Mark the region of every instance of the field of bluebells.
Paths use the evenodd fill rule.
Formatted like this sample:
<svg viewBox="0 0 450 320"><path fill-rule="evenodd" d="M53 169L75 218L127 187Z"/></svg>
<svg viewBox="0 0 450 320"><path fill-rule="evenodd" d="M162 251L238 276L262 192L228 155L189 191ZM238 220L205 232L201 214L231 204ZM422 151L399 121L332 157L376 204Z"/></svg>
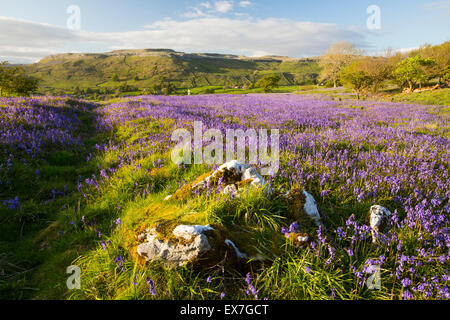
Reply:
<svg viewBox="0 0 450 320"><path fill-rule="evenodd" d="M8 298L65 299L448 299L448 250L450 243L448 224L449 202L450 119L448 106L346 100L338 101L326 96L285 94L250 95L144 96L110 101L95 105L63 98L0 99L0 296ZM274 177L267 177L272 188L285 192L298 186L313 194L326 220L324 229L319 228L310 248L296 249L286 241L282 231L298 227L283 217L279 205L256 191L240 198L224 197L214 190L183 203L166 203L162 200L177 189L214 168L207 165L176 165L170 160L171 134L177 127L192 130L193 121L203 121L204 128L227 129L280 129L280 169ZM168 269L157 262L144 264L136 258L135 235L146 227L160 221L172 221L194 224L216 223L236 234L235 243L243 250L253 251L265 258L263 263L202 269L190 268ZM373 245L367 219L369 208L376 203L394 212L394 227ZM66 288L66 268L69 264L81 266L81 289L71 291ZM380 287L369 289L367 285L375 266L380 266Z"/></svg>

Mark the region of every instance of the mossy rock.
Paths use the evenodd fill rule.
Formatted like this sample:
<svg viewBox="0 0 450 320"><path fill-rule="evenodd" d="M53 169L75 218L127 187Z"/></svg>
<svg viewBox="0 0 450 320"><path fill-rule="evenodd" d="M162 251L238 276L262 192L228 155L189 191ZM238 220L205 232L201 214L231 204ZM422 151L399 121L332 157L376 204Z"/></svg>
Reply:
<svg viewBox="0 0 450 320"><path fill-rule="evenodd" d="M188 200L196 192L203 192L206 188L207 183L210 187L216 188L220 182L224 185L234 184L244 182L240 180L241 176L237 174L235 170L231 170L224 168L223 170L211 171L200 176L193 182L182 187L175 192L172 198L173 200L184 201ZM252 182L251 181L246 183L248 184Z"/></svg>
<svg viewBox="0 0 450 320"><path fill-rule="evenodd" d="M151 261L160 260L169 267L177 267L189 264L196 269L204 269L213 267L219 265L231 265L235 267L248 261L238 257L233 247L226 244L226 240L231 238L229 233L221 226L217 225L200 226L182 225L178 222L168 221L155 226L155 227L148 230L146 242L139 243L139 241L129 247L138 254L132 256L136 259L139 264L145 263ZM176 235L174 231L180 227L192 228L190 230L198 228L203 230L198 233L192 233L190 238Z"/></svg>

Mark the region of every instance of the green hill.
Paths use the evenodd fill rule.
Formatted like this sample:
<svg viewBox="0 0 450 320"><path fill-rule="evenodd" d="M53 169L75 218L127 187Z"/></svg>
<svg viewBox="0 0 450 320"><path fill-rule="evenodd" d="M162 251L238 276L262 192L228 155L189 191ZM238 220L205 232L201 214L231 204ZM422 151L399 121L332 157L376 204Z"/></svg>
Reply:
<svg viewBox="0 0 450 320"><path fill-rule="evenodd" d="M143 92L151 90L152 86L157 85L163 82L168 83L179 89L195 88L207 86L221 86L225 88L248 88L260 78L269 74L277 74L281 77L280 85L288 85L311 84L316 81L319 71L317 60L313 58L303 59L296 59L287 57L271 56L255 58L231 55L213 54L188 54L166 49L145 49L141 50L121 50L99 54L86 54L80 53L62 54L45 57L38 63L24 66L28 73L33 76L41 79L41 93L57 94L78 92L77 86L80 90L107 94L115 92L119 87L123 91L138 91Z"/></svg>

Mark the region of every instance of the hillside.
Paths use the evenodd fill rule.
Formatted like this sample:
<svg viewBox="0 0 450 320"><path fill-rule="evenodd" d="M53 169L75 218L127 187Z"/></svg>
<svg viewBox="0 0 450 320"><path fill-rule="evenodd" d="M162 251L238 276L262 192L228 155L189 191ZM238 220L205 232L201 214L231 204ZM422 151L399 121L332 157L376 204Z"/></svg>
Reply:
<svg viewBox="0 0 450 320"><path fill-rule="evenodd" d="M193 88L205 86L226 86L231 88L249 86L266 74L278 74L281 78L280 85L309 84L315 81L319 72L316 59L296 59L287 57L271 56L254 58L241 56L203 53L188 54L167 49L143 49L141 50L120 50L98 54L89 54L79 53L52 55L44 58L38 63L24 66L29 74L42 80L41 85L42 91L48 93L65 93L73 91L77 87L81 89L85 88L96 89L100 92L113 91L119 87L127 85L143 91L164 81L170 82L177 88Z"/></svg>

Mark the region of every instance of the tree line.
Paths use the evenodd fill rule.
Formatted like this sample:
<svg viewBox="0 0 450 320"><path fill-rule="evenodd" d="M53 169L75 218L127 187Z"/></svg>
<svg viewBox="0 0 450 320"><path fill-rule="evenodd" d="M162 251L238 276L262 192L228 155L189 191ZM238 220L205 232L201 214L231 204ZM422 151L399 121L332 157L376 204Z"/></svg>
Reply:
<svg viewBox="0 0 450 320"><path fill-rule="evenodd" d="M381 90L383 85L386 80L390 80L394 82L402 89L407 92L411 92L418 87L421 87L433 81L439 86L445 86L449 84L450 78L450 41L434 46L426 45L404 54L400 53L394 53L389 49L382 57L364 56L362 51L354 48L353 44L345 42L339 42L333 45L327 50L326 54L320 57L319 64L321 71L319 79L322 83L329 83L336 87L341 84L352 88L358 97L369 93L376 94Z"/></svg>

